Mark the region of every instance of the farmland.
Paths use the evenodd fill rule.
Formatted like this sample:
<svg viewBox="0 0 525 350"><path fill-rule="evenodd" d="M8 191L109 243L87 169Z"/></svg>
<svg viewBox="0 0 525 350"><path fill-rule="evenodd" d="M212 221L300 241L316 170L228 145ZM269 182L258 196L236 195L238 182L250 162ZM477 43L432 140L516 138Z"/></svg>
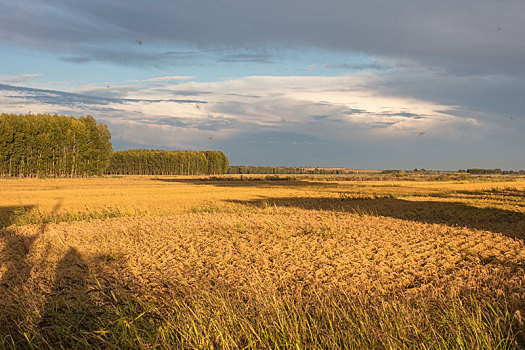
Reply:
<svg viewBox="0 0 525 350"><path fill-rule="evenodd" d="M112 176L92 178L27 179L0 179L0 305L0 348L260 348L488 348L513 349L525 345L525 273L525 180L524 176L400 177L370 174L337 176L251 176L221 175L212 177L166 176Z"/></svg>

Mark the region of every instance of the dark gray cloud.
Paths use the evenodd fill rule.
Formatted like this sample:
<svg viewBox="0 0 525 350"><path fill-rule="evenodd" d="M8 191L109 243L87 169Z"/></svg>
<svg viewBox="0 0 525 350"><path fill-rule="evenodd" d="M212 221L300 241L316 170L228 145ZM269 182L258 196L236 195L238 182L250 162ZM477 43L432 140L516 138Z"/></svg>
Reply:
<svg viewBox="0 0 525 350"><path fill-rule="evenodd" d="M273 63L273 56L268 54L244 53L237 53L235 54L229 54L222 56L219 60L219 62L225 62L229 63L238 62L265 63Z"/></svg>
<svg viewBox="0 0 525 350"><path fill-rule="evenodd" d="M235 96L240 97L251 98L256 99L262 97L258 95L241 94L235 93L224 93L225 96Z"/></svg>
<svg viewBox="0 0 525 350"><path fill-rule="evenodd" d="M208 95L212 93L211 91L201 90L180 89L171 87L166 89L165 84L156 83L154 84L148 83L147 86L150 87L154 87L150 91L160 94L168 94L176 96L195 96ZM141 89L138 85L137 87L132 89L132 91L141 91ZM127 89L123 89L123 91L130 91Z"/></svg>
<svg viewBox="0 0 525 350"><path fill-rule="evenodd" d="M175 127L192 128L200 130L215 131L231 128L237 125L238 121L233 118L228 118L221 116L208 115L206 118L186 117L167 117L151 119L141 119L140 122L148 124L163 125L173 126Z"/></svg>
<svg viewBox="0 0 525 350"><path fill-rule="evenodd" d="M315 165L322 161L319 156L327 154L327 149L331 149L324 140L309 135L296 132L263 131L261 132L248 132L229 139L217 141L216 145L227 154L231 164L239 164L260 165L262 166L271 165L302 166L307 165ZM245 155L246 153L250 154L249 159ZM242 147L238 147L241 143Z"/></svg>
<svg viewBox="0 0 525 350"><path fill-rule="evenodd" d="M384 112L379 114L379 115L389 117L401 117L411 119L423 119L426 117L425 116L420 114L409 112Z"/></svg>
<svg viewBox="0 0 525 350"><path fill-rule="evenodd" d="M506 142L502 140L489 142L468 135L464 138L455 140L434 138L431 133L420 136L416 131L412 137L391 142L388 138L377 138L359 139L354 133L345 140L326 140L299 133L287 132L249 132L214 144L228 155L231 164L299 166L343 166L351 168L380 169L412 169L417 168L455 170L459 169L497 167L511 169L521 168L525 161L525 154L514 151L523 145L523 141ZM373 126L379 130L385 128L378 124Z"/></svg>
<svg viewBox="0 0 525 350"><path fill-rule="evenodd" d="M152 103L165 102L188 103L195 103L204 104L208 101L187 99L135 99L123 98L103 97L86 94L71 93L62 91L31 88L0 84L0 91L12 92L17 94L10 95L5 93L2 96L12 99L18 99L22 101L33 101L45 104L68 106L99 105L120 104L132 102L141 102Z"/></svg>
<svg viewBox="0 0 525 350"><path fill-rule="evenodd" d="M351 108L343 111L343 114L350 115L374 115L384 117L401 117L404 119L423 119L429 117L421 114L410 112L394 112L390 111L374 112L368 111L363 109ZM445 111L435 111L438 113L442 113ZM392 122L387 122L390 123Z"/></svg>
<svg viewBox="0 0 525 350"><path fill-rule="evenodd" d="M334 69L342 69L363 70L383 70L388 68L388 66L377 63L327 63L329 64L325 64L325 68Z"/></svg>
<svg viewBox="0 0 525 350"><path fill-rule="evenodd" d="M27 100L34 101L46 104L68 105L72 106L81 104L82 105L105 105L116 102L116 99L103 98L85 95L71 93L60 91L39 89L0 84L0 91L8 91L14 93L13 95L4 94L4 96L13 99Z"/></svg>
<svg viewBox="0 0 525 350"><path fill-rule="evenodd" d="M196 65L204 59L197 52L185 51L159 51L155 49L152 51L145 51L140 48L117 49L101 47L82 47L77 50L78 53L59 57L62 61L82 64L97 61L105 61L117 64L124 64L145 67L151 67L160 68L166 66L178 65L182 63L186 65Z"/></svg>
<svg viewBox="0 0 525 350"><path fill-rule="evenodd" d="M371 122L366 125L370 127L373 128L387 128L395 125L399 123L398 121L393 121L389 122Z"/></svg>
<svg viewBox="0 0 525 350"><path fill-rule="evenodd" d="M60 59L65 62L68 62L81 64L90 62L95 60L95 58L94 57L90 57L84 56L85 57L76 56L73 56L69 57L61 57Z"/></svg>
<svg viewBox="0 0 525 350"><path fill-rule="evenodd" d="M344 111L344 114L352 115L353 114L364 114L369 113L366 110L360 109L351 108Z"/></svg>
<svg viewBox="0 0 525 350"><path fill-rule="evenodd" d="M448 112L455 110L469 110L473 112L478 112L479 116L490 115L495 118L502 117L511 117L525 120L525 100L522 95L525 90L525 80L519 77L512 77L501 75L483 75L459 76L447 74L441 74L441 72L416 71L404 70L404 71L388 75L369 85L372 90L391 96L401 96L430 101L440 104L452 106Z"/></svg>
<svg viewBox="0 0 525 350"><path fill-rule="evenodd" d="M121 1L113 0L50 0L46 2L23 2L15 0L4 0L0 17L0 41L59 52L70 60L83 61L110 58L121 63L134 63L148 59L149 52L157 45L183 44L202 49L237 49L257 51L261 46L286 47L309 47L358 52L389 57L401 57L460 72L477 73L502 73L525 76L525 24L523 17L525 2L521 0L449 0L435 1L405 0L393 1L387 0L353 1L341 0L319 1L272 0L262 1L229 0L213 1L203 0L157 1L145 3L138 0ZM126 54L120 56L111 50L120 45ZM142 56L137 54L129 55L131 48L148 52ZM137 45L137 39L144 44Z"/></svg>
<svg viewBox="0 0 525 350"><path fill-rule="evenodd" d="M519 131L513 135L505 134L503 138L489 140L466 134L464 138L452 140L433 137L432 131L420 136L416 130L411 137L397 140L393 142L387 138L360 138L352 131L345 140L328 140L299 132L287 132L256 130L248 130L228 138L210 140L206 137L193 149L219 149L225 152L230 160L230 164L298 166L343 166L353 168L382 169L388 168L403 169L412 169L417 168L454 170L469 168L482 168L495 167L511 169L524 168L519 164L525 164L525 154L515 151L524 147L523 139L519 139ZM117 150L133 148L153 148L174 149L164 144L153 141L141 141L118 137L118 132L112 140L114 146ZM385 128L378 124L371 127L380 131ZM115 125L114 130L120 130L122 125ZM510 143L507 138L513 136Z"/></svg>

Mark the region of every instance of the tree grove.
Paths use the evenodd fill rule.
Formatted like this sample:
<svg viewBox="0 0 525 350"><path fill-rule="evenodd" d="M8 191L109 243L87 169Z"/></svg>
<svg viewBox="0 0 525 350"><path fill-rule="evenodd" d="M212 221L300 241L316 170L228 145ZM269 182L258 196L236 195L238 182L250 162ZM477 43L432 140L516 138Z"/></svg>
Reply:
<svg viewBox="0 0 525 350"><path fill-rule="evenodd" d="M222 151L171 151L159 150L135 149L115 152L111 158L109 166L105 172L106 174L119 175L187 175L212 174L223 174L227 172L228 168L228 160Z"/></svg>
<svg viewBox="0 0 525 350"><path fill-rule="evenodd" d="M113 149L110 141L111 135L106 125L97 122L93 117L89 115L77 118L71 116L44 114L28 114L24 115L10 114L0 114L0 176L23 176L27 177L40 176L82 176L101 175L108 165Z"/></svg>
<svg viewBox="0 0 525 350"><path fill-rule="evenodd" d="M37 176L87 176L107 174L122 175L166 175L223 174L228 171L228 160L222 151L172 151L139 149L114 152L110 141L111 135L106 125L99 123L90 115L77 118L71 116L44 114L28 114L24 115L10 114L0 114L0 176L32 177Z"/></svg>

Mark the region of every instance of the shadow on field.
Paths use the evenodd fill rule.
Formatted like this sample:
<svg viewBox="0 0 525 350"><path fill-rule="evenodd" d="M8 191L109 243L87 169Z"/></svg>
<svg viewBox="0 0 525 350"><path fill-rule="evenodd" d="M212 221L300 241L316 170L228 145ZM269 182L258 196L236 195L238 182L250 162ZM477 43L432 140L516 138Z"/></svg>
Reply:
<svg viewBox="0 0 525 350"><path fill-rule="evenodd" d="M0 207L0 228L9 226L14 223L17 217L23 215L31 210L36 206L32 205L27 206L6 206Z"/></svg>
<svg viewBox="0 0 525 350"><path fill-rule="evenodd" d="M457 191L457 192L474 198L487 197L500 197L506 199L513 199L513 200L525 198L525 190L520 190L509 188L511 189L494 189L482 191Z"/></svg>
<svg viewBox="0 0 525 350"><path fill-rule="evenodd" d="M104 342L100 334L104 334L105 328L114 324L119 318L119 303L124 299L123 289L115 290L115 275L119 269L108 256L102 255L87 257L83 256L77 249L70 247L55 267L52 287L41 307L41 316L34 328L38 337L54 347L64 348L93 347L98 348L102 346ZM126 294L125 300L128 302L132 299ZM112 281L110 288L108 280Z"/></svg>
<svg viewBox="0 0 525 350"><path fill-rule="evenodd" d="M159 178L153 179L156 181L188 184L197 185L207 185L219 187L274 187L278 186L287 187L335 187L339 185L329 182L320 182L301 180L287 177L269 176L259 178L255 177L235 178L220 177L204 178L194 178L196 179L188 178L182 179L172 178L174 179Z"/></svg>
<svg viewBox="0 0 525 350"><path fill-rule="evenodd" d="M3 242L3 247L0 251L0 262L3 272L0 279L0 300L7 300L4 294L4 289L8 290L10 286L19 286L24 284L28 279L30 275L32 266L27 260L27 256L34 242L45 230L47 225L43 224L37 233L32 235L18 235L15 230L4 228L0 228L0 238ZM11 224L15 217L30 210L34 206L18 207L0 207L0 216L2 224ZM61 203L58 203L53 210L55 211L59 209Z"/></svg>
<svg viewBox="0 0 525 350"><path fill-rule="evenodd" d="M16 327L16 314L22 303L22 291L31 274L33 266L28 257L30 250L32 246L39 236L45 232L47 225L43 223L37 233L29 235L18 234L15 229L0 228L0 242L2 243L0 251L0 267L3 272L0 279L0 306L3 311L0 315L0 334L2 338L8 336L14 339L13 334L17 334ZM15 207L11 206L9 207L0 207L0 227L4 227L12 224L18 215L22 215L29 211L34 206L23 206ZM55 206L54 211L58 210L61 204L59 203Z"/></svg>
<svg viewBox="0 0 525 350"><path fill-rule="evenodd" d="M43 223L34 234L34 229L27 230L14 227L0 229L0 348L7 346L15 348L33 348L33 343L43 345L47 348L69 348L94 346L99 347L103 345L97 333L105 325L110 325L119 317L115 315L119 301L131 302L131 298L123 290L129 288L120 283L123 287L119 291L109 292L118 279L123 268L112 257L104 255L84 256L75 248L67 245L57 236L50 239L50 235L39 241L47 233L48 225ZM46 244L43 255L31 256L35 244ZM40 268L47 263L55 266L47 273ZM9 217L12 207L2 207L0 211ZM54 264L52 254L58 253L62 257ZM61 206L60 201L52 210L55 214ZM37 247L34 251L42 251L42 247ZM33 271L36 266L38 271Z"/></svg>
<svg viewBox="0 0 525 350"><path fill-rule="evenodd" d="M267 198L245 201L230 200L231 202L265 208L269 206L295 207L305 209L338 211L349 212L367 215L382 216L425 223L438 224L444 224L450 226L458 226L501 233L514 239L525 239L525 214L513 211L494 208L479 208L455 202L421 201L413 201L391 198L367 199L313 198L291 198Z"/></svg>
<svg viewBox="0 0 525 350"><path fill-rule="evenodd" d="M28 256L31 247L39 234L30 235L26 236L17 234L14 230L8 229L0 229L0 270L2 272L0 280L0 310L3 310L0 314L0 346L3 342L2 337L10 336L17 333L16 330L15 316L21 302L21 289L29 279L33 265L28 260Z"/></svg>

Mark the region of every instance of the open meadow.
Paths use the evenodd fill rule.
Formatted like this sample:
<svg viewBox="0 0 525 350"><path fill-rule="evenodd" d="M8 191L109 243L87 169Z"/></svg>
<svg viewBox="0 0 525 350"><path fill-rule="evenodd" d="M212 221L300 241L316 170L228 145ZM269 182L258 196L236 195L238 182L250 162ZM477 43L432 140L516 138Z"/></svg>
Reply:
<svg viewBox="0 0 525 350"><path fill-rule="evenodd" d="M525 343L525 176L419 175L400 177L392 175L366 174L362 175L216 176L129 176L41 179L0 179L0 348L210 348L427 349L521 349Z"/></svg>

